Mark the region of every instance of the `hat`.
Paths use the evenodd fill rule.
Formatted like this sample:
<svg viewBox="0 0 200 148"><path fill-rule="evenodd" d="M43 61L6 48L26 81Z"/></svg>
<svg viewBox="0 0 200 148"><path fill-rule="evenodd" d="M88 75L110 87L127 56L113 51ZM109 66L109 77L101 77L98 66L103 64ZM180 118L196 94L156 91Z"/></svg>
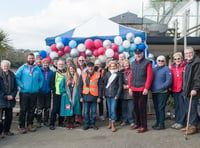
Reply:
<svg viewBox="0 0 200 148"><path fill-rule="evenodd" d="M100 60L97 59L94 64L95 65L100 65L101 64Z"/></svg>
<svg viewBox="0 0 200 148"><path fill-rule="evenodd" d="M93 67L94 65L94 63L92 62L88 62L87 65L89 67Z"/></svg>
<svg viewBox="0 0 200 148"><path fill-rule="evenodd" d="M138 48L135 50L134 51L135 54L139 54L143 52L143 50Z"/></svg>
<svg viewBox="0 0 200 148"><path fill-rule="evenodd" d="M42 61L42 65L45 61L46 62L49 64L50 62L48 58L44 58Z"/></svg>

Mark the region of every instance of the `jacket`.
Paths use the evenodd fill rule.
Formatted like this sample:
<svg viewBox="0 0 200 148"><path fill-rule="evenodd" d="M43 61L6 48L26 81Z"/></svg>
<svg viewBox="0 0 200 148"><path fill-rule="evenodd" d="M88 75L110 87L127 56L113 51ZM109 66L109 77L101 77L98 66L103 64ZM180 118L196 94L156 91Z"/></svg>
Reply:
<svg viewBox="0 0 200 148"><path fill-rule="evenodd" d="M17 83L20 88L20 92L27 93L38 93L40 88L42 88L43 83L44 81L41 70L40 69L40 68L34 65L32 69L30 71L28 64L25 64L21 66L18 70L16 74L16 79Z"/></svg>
<svg viewBox="0 0 200 148"><path fill-rule="evenodd" d="M153 75L154 75L151 87L151 91L154 92L161 92L167 90L171 87L172 81L172 75L171 71L167 66L163 66L159 67L158 66L154 68L153 71Z"/></svg>

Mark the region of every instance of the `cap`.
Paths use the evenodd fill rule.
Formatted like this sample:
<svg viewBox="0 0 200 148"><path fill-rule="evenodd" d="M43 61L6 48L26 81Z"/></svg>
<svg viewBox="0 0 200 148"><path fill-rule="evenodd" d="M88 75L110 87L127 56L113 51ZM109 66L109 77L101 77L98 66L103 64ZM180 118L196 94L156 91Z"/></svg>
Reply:
<svg viewBox="0 0 200 148"><path fill-rule="evenodd" d="M135 50L134 51L135 54L139 54L143 52L143 50L138 48Z"/></svg>
<svg viewBox="0 0 200 148"><path fill-rule="evenodd" d="M94 63L92 62L88 62L87 65L89 67L93 67L94 65Z"/></svg>

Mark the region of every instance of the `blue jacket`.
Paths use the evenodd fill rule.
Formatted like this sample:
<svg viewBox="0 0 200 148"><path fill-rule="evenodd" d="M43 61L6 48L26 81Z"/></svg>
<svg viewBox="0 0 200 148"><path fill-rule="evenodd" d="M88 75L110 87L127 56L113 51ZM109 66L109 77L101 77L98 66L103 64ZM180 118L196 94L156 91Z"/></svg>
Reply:
<svg viewBox="0 0 200 148"><path fill-rule="evenodd" d="M35 66L34 64L33 69L34 70L30 70L28 64L25 64L21 66L18 70L16 74L16 79L17 83L20 88L20 92L27 93L38 93L40 88L42 88L44 80L42 73L39 67Z"/></svg>
<svg viewBox="0 0 200 148"><path fill-rule="evenodd" d="M40 89L40 93L45 94L51 93L49 92L51 91L50 84L50 80L53 73L53 71L49 69L48 68L47 75L47 79L45 76L45 72L42 68L41 66L40 70L41 69L42 74L44 81L44 82L41 88Z"/></svg>
<svg viewBox="0 0 200 148"><path fill-rule="evenodd" d="M170 69L166 66L160 66L162 67L157 67L153 68L153 77L154 75L151 87L151 91L154 92L160 92L166 90L167 90L171 87L172 81L172 74Z"/></svg>

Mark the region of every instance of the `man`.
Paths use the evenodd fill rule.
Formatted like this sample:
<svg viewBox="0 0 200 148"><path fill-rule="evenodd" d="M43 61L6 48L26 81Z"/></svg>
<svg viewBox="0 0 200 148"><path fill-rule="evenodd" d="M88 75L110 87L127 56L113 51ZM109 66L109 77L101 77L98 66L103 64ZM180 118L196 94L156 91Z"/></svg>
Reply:
<svg viewBox="0 0 200 148"><path fill-rule="evenodd" d="M147 103L147 99L148 91L150 88L152 82L153 76L153 71L151 61L146 59L143 57L144 53L142 49L136 49L134 52L135 61L133 61L132 66L132 68L129 79L129 94L132 95L133 95L134 103L135 123L135 125L130 129L138 129L139 127L138 133L142 133L148 130L147 127L147 108L146 110Z"/></svg>
<svg viewBox="0 0 200 148"><path fill-rule="evenodd" d="M96 117L97 101L98 103L102 100L100 99L102 96L102 84L101 80L100 75L98 72L94 71L94 63L90 62L87 65L87 70L80 76L79 83L79 88L80 92L79 94L80 98L80 102L83 102L84 106L85 123L84 130L86 130L90 128L93 128L94 130L98 130L98 127L94 124L96 124ZM91 115L90 113L91 111Z"/></svg>
<svg viewBox="0 0 200 148"><path fill-rule="evenodd" d="M26 133L25 124L25 120L26 118L27 119L27 125L28 131L33 132L37 130L32 126L33 124L34 114L37 98L37 96L39 92L39 90L42 86L44 81L42 75L40 68L35 65L34 64L34 54L32 53L30 53L27 58L27 63L21 66L18 70L16 74L16 79L17 83L20 88L20 95L19 93L20 99L20 105L19 124L19 132L23 134ZM26 113L27 114L27 118L26 117Z"/></svg>
<svg viewBox="0 0 200 148"><path fill-rule="evenodd" d="M57 69L57 63L59 58L57 57L55 57L52 62L52 66L50 66L50 68L54 73Z"/></svg>
<svg viewBox="0 0 200 148"><path fill-rule="evenodd" d="M189 125L188 129L187 134L194 134L197 130L198 119L197 112L198 99L200 96L200 61L199 57L196 56L192 47L187 47L184 51L186 61L185 72L183 78L183 95L185 99L186 109L186 113L187 115L189 106L190 98L191 96L192 98L192 99L190 115ZM182 128L181 130L186 132L186 128Z"/></svg>
<svg viewBox="0 0 200 148"><path fill-rule="evenodd" d="M42 88L41 87L40 92L38 96L37 105L37 128L40 128L41 126L43 110L44 110L44 122L43 122L45 126L48 126L49 112L51 105L51 90L49 85L50 83L50 79L52 75L53 71L49 69L49 60L46 58L42 60L42 65L41 69L44 81Z"/></svg>
<svg viewBox="0 0 200 148"><path fill-rule="evenodd" d="M16 102L15 97L17 93L18 89L17 88L17 83L15 78L15 74L11 71L10 70L10 65L11 65L10 61L6 60L2 60L1 64L0 77L0 78L2 82L0 88L1 86L1 94L3 94L4 95L0 97L0 134L2 134L2 138L5 134L6 136L10 136L14 135L14 133L10 131L12 121L13 107L15 106ZM5 117L4 122L1 122L4 111L5 113Z"/></svg>

